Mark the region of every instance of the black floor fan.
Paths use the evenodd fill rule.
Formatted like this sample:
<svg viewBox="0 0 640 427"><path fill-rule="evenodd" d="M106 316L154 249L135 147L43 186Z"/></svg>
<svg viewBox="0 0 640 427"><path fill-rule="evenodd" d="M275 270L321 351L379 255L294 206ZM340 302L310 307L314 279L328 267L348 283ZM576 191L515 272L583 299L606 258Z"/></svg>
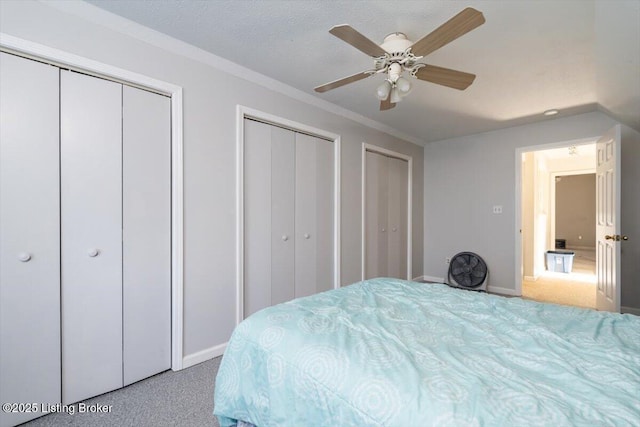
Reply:
<svg viewBox="0 0 640 427"><path fill-rule="evenodd" d="M488 267L484 260L478 255L472 252L460 252L452 257L449 264L447 279L447 284L450 286L469 290L486 291L488 278Z"/></svg>

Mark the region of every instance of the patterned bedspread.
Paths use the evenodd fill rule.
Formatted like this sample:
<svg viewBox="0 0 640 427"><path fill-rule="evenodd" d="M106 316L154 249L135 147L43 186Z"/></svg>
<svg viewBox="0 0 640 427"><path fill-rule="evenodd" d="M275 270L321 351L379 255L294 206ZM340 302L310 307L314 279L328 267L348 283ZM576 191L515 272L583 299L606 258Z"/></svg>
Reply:
<svg viewBox="0 0 640 427"><path fill-rule="evenodd" d="M214 411L223 427L233 426L241 419L260 427L281 426L468 426L640 426L640 317L600 312L453 289L441 284L424 284L393 279L374 279L264 309L242 322L234 332L222 360L216 382Z"/></svg>

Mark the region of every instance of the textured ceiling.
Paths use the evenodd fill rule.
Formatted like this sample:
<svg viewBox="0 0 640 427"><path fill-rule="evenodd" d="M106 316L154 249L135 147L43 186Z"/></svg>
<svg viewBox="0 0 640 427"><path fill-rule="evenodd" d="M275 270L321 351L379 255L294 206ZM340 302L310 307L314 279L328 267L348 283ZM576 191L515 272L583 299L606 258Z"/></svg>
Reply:
<svg viewBox="0 0 640 427"><path fill-rule="evenodd" d="M547 109L558 108L562 116L596 109L600 97L611 94L606 110L640 121L640 71L634 73L640 53L640 38L635 39L636 29L617 31L631 31L633 38L615 54L631 55L618 65L633 68L621 82L618 77L604 95L598 93L596 78L597 62L605 60L596 58L596 9L594 2L588 0L564 1L374 1L244 1L144 0L130 1L88 0L89 3L196 46L313 95L358 113L424 141L433 141L548 119L540 114ZM372 59L327 32L333 25L347 23L377 43L381 43L385 35L400 30L414 41L431 31L468 6L481 10L486 18L485 24L426 57L422 62L477 74L475 82L464 92L416 80L413 91L392 110L380 113L374 91L383 77L376 76L321 94L313 92L314 86L372 68ZM628 96L631 89L631 102L618 102L616 91ZM632 0L627 8L636 13L640 0Z"/></svg>

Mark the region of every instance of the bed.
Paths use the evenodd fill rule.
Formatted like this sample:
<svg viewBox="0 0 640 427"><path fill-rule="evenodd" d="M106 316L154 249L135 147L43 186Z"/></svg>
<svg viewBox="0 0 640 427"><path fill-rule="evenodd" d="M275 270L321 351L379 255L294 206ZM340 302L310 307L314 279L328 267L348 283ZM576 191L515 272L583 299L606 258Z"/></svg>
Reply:
<svg viewBox="0 0 640 427"><path fill-rule="evenodd" d="M257 312L238 325L227 347L216 379L214 412L222 427L239 425L272 426L470 426L640 426L640 317L542 303L451 288L442 284L427 284L391 279L374 279L275 306Z"/></svg>

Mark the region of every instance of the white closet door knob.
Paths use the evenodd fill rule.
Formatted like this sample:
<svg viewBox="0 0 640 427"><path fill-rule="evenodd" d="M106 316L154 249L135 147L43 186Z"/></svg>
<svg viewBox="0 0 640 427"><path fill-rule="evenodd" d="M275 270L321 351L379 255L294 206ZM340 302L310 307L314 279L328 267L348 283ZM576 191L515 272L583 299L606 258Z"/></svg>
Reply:
<svg viewBox="0 0 640 427"><path fill-rule="evenodd" d="M18 254L18 259L22 262L27 262L31 260L31 254L24 252Z"/></svg>
<svg viewBox="0 0 640 427"><path fill-rule="evenodd" d="M98 250L99 249L93 248L88 251L88 255L91 257L95 257L99 255L100 251Z"/></svg>
<svg viewBox="0 0 640 427"><path fill-rule="evenodd" d="M384 228L381 229L382 232L386 232L386 229Z"/></svg>
<svg viewBox="0 0 640 427"><path fill-rule="evenodd" d="M304 237L305 239L309 239L310 238L310 234L306 233L305 232Z"/></svg>
<svg viewBox="0 0 640 427"><path fill-rule="evenodd" d="M283 235L282 238L283 241L287 241L288 240L288 236L287 235Z"/></svg>
<svg viewBox="0 0 640 427"><path fill-rule="evenodd" d="M392 231L395 232L397 231L397 228L395 227L393 227Z"/></svg>

